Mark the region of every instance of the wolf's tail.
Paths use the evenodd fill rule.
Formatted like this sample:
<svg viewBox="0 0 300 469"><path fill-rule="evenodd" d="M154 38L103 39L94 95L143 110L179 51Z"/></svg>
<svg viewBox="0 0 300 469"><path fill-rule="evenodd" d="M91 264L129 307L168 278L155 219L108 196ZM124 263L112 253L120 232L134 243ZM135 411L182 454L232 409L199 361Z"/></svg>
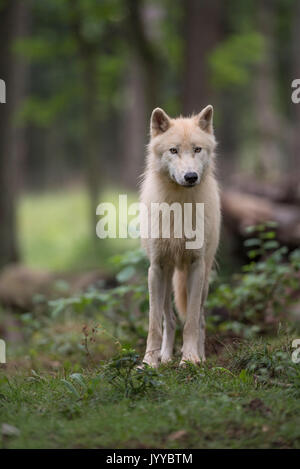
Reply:
<svg viewBox="0 0 300 469"><path fill-rule="evenodd" d="M177 311L181 319L184 320L186 316L187 304L187 269L181 270L176 269L174 273L173 280L173 286L175 299L175 303Z"/></svg>

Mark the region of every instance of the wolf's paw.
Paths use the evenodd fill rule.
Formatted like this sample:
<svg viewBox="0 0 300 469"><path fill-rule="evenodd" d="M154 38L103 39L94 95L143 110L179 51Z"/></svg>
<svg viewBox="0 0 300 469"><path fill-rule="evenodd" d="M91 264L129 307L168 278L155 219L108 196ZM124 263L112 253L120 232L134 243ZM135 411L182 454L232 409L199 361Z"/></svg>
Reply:
<svg viewBox="0 0 300 469"><path fill-rule="evenodd" d="M159 364L159 352L157 351L153 351L155 352L147 352L144 357L143 362L143 364L147 364L149 366L153 368L158 368ZM141 367L143 366L142 364Z"/></svg>
<svg viewBox="0 0 300 469"><path fill-rule="evenodd" d="M172 356L171 354L163 353L161 356L161 363L164 364L170 363L172 360Z"/></svg>
<svg viewBox="0 0 300 469"><path fill-rule="evenodd" d="M205 357L200 358L199 356L191 353L189 354L187 354L183 355L181 360L179 366L184 367L187 365L187 362L196 365L200 365L204 363L205 359Z"/></svg>

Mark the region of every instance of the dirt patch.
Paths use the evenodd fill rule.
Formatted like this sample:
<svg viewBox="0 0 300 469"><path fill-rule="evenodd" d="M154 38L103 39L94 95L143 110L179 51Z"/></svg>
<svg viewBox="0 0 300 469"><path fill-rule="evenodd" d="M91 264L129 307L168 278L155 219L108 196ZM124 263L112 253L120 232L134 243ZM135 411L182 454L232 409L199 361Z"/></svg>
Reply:
<svg viewBox="0 0 300 469"><path fill-rule="evenodd" d="M241 338L235 334L229 333L228 334L207 336L206 341L206 356L218 355L218 358L222 356L227 347L229 347L233 350L239 348L241 344Z"/></svg>
<svg viewBox="0 0 300 469"><path fill-rule="evenodd" d="M252 412L257 412L262 415L267 416L271 414L272 412L270 408L264 404L264 402L259 398L254 398L254 399L249 402L251 403L246 404L245 407L248 410Z"/></svg>

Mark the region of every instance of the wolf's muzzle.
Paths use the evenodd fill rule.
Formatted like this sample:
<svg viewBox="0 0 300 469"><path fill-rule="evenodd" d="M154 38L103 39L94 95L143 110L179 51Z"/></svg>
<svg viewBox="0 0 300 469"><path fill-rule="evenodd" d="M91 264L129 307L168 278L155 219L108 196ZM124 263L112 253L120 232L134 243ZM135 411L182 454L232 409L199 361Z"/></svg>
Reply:
<svg viewBox="0 0 300 469"><path fill-rule="evenodd" d="M196 172L189 172L184 175L184 177L185 181L189 184L195 184L197 182L198 178L198 176Z"/></svg>

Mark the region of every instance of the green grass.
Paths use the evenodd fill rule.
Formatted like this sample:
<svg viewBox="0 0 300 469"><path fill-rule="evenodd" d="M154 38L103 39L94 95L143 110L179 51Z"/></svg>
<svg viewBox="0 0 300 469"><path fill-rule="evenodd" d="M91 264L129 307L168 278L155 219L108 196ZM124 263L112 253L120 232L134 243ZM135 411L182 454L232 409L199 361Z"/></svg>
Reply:
<svg viewBox="0 0 300 469"><path fill-rule="evenodd" d="M81 374L80 380L71 379L71 372L24 371L14 375L0 371L0 422L15 426L19 431L19 435L2 438L2 446L10 448L177 448L300 448L300 403L299 368L293 364L294 373L290 373L291 362L285 338L267 346L261 342L255 345L241 344L218 357L211 357L203 368L189 366L185 369L178 369L178 362L159 368L159 382L134 397L127 398L119 387L103 373L105 366L88 366L78 370ZM222 361L222 368L216 365ZM261 371L267 366L267 373Z"/></svg>
<svg viewBox="0 0 300 469"><path fill-rule="evenodd" d="M25 194L20 200L18 217L19 237L22 259L25 264L31 267L57 271L78 270L96 268L107 270L111 269L109 258L114 255L137 246L139 241L128 239L100 239L96 237L96 222L94 227L90 227L89 212L89 203L88 196L82 187L53 192L36 194ZM118 203L118 190L105 191L98 203L107 201ZM136 201L137 195L131 192L128 196L129 203Z"/></svg>

